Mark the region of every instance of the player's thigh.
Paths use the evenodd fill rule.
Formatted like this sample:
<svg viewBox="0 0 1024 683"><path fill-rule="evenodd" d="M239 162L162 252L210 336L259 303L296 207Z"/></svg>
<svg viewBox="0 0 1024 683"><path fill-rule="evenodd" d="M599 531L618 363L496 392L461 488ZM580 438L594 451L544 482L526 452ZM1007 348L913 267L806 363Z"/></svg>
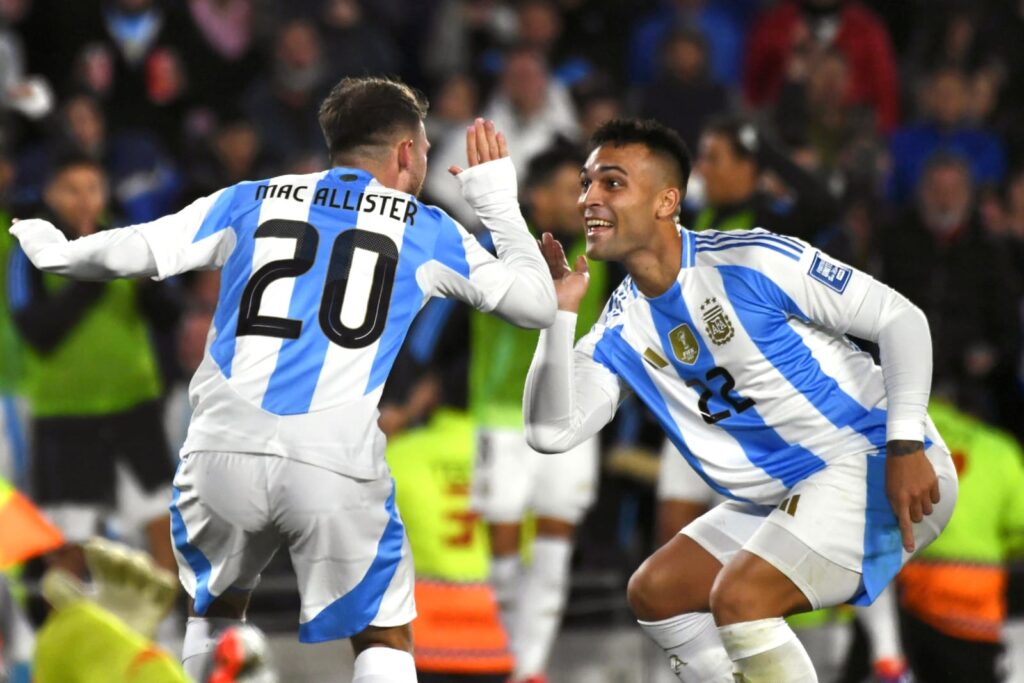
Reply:
<svg viewBox="0 0 1024 683"><path fill-rule="evenodd" d="M357 480L319 467L281 458L271 473L271 501L276 526L287 543L297 577L302 602L299 637L305 643L349 638L371 627L382 629L404 626L415 618L413 566L405 530L396 506L394 482L389 474L375 480Z"/></svg>
<svg viewBox="0 0 1024 683"><path fill-rule="evenodd" d="M766 560L790 579L804 594L814 609L845 603L868 604L885 588L911 556L903 550L898 523L885 493L885 459L875 454L857 454L838 459L793 487L786 498L779 503L744 549ZM940 447L934 445L926 452L939 478L941 500L932 514L913 527L918 550L934 540L949 521L957 494L955 470L949 457Z"/></svg>
<svg viewBox="0 0 1024 683"><path fill-rule="evenodd" d="M530 450L528 456L534 462L530 469L534 472L534 486L531 494L530 507L538 517L549 518L577 525L595 500L597 489L599 454L599 438L593 437L563 453L545 454Z"/></svg>
<svg viewBox="0 0 1024 683"><path fill-rule="evenodd" d="M268 506L266 467L275 456L214 452L196 452L183 457L174 480L170 510L172 542L182 584L194 601L196 614L203 615L216 598L228 591L251 591L257 584L261 573L276 551L279 541L272 524Z"/></svg>
<svg viewBox="0 0 1024 683"><path fill-rule="evenodd" d="M527 509L535 482L537 460L532 457L533 452L526 442L522 429L498 428L486 428L478 431L476 452L471 489L471 507L487 521L493 523L516 523L521 521Z"/></svg>

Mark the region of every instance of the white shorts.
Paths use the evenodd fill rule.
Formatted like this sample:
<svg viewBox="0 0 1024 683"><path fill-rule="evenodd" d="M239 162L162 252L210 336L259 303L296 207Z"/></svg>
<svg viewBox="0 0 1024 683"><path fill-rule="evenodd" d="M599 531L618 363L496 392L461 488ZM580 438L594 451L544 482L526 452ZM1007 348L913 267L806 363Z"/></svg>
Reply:
<svg viewBox="0 0 1024 683"><path fill-rule="evenodd" d="M491 523L513 523L521 521L529 509L536 515L577 524L594 501L596 491L599 443L597 438L592 438L561 454L542 454L530 448L521 429L501 429L491 428L478 431L470 506Z"/></svg>
<svg viewBox="0 0 1024 683"><path fill-rule="evenodd" d="M903 548L897 520L885 494L885 458L876 454L844 456L794 486L776 506L758 506L730 500L720 504L681 530L725 565L741 548L763 558L791 579L816 609L845 603L871 604L911 557ZM932 512L913 528L917 553L935 539L951 518L957 497L958 485L952 458L936 443L925 451L938 476L941 499Z"/></svg>
<svg viewBox="0 0 1024 683"><path fill-rule="evenodd" d="M203 615L213 600L226 591L251 591L280 544L287 545L297 577L301 601L299 639L306 643L348 638L370 626L393 627L410 623L415 618L413 564L403 525L395 503L394 482L390 475L374 480L356 480L319 467L272 455L214 452L197 452L184 456L175 477L171 512L172 536L182 584L194 601L196 614Z"/></svg>

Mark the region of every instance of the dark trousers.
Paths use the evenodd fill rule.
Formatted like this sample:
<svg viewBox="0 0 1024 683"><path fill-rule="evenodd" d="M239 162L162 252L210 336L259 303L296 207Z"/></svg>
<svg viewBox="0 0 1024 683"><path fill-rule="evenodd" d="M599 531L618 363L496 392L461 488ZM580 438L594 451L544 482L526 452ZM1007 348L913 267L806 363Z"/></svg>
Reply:
<svg viewBox="0 0 1024 683"><path fill-rule="evenodd" d="M901 610L900 616L901 634L905 655L918 683L997 683L1004 679L1001 663L1002 644L965 640L952 637L941 632Z"/></svg>

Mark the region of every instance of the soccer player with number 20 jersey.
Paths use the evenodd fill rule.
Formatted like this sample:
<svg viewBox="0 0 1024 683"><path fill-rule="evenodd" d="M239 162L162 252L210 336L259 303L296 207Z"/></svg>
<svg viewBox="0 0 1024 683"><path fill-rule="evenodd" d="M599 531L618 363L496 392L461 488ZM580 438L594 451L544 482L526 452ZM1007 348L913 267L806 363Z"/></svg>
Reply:
<svg viewBox="0 0 1024 683"><path fill-rule="evenodd" d="M416 199L426 172L425 101L403 83L371 78L341 80L324 102L319 113L333 167L323 172L235 184L152 223L106 231L70 242L52 225L42 220L21 220L11 230L32 262L42 270L84 279L148 276L163 279L189 270L222 268L221 289L205 357L190 386L193 415L176 478L172 506L172 531L181 581L193 600L182 654L186 670L195 680L204 680L218 633L240 621L260 574L281 543L289 547L302 600L299 635L304 643L351 638L357 654L354 682L403 683L415 680L409 624L414 618L412 565L377 422L377 405L386 378L414 316L431 296L449 296L525 327L548 327L555 316L555 296L547 267L519 212L515 176L504 137L480 118L467 130L468 169L451 167L466 199L493 234L497 259L445 213Z"/></svg>

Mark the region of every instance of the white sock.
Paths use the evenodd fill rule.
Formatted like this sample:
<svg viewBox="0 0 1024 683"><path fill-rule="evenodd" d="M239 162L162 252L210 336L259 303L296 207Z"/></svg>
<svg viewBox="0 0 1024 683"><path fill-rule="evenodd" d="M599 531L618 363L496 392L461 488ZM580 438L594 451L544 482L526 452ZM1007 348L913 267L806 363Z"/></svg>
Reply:
<svg viewBox="0 0 1024 683"><path fill-rule="evenodd" d="M539 537L533 542L533 562L524 571L521 593L518 597L513 630L514 634L514 650L516 661L513 679L526 678L544 673L550 653L560 625L568 588L568 576L573 544L567 538L549 537Z"/></svg>
<svg viewBox="0 0 1024 683"><path fill-rule="evenodd" d="M521 576L521 564L519 554L492 557L490 565L489 582L494 590L496 599L499 606L502 623L509 637L510 648L515 651L515 642L513 630L515 609Z"/></svg>
<svg viewBox="0 0 1024 683"><path fill-rule="evenodd" d="M872 605L864 607L856 607L857 616L868 635L871 645L872 661L877 662L881 660L901 660L903 656L898 631L897 614L892 586L889 586L878 596Z"/></svg>
<svg viewBox="0 0 1024 683"><path fill-rule="evenodd" d="M223 618L188 617L182 649L182 663L184 671L192 680L203 683L211 671L216 643L221 634L230 627L241 625L243 621Z"/></svg>
<svg viewBox="0 0 1024 683"><path fill-rule="evenodd" d="M354 671L352 683L416 683L417 677L413 656L409 653L404 651L386 647L370 647L357 656L354 663Z"/></svg>
<svg viewBox="0 0 1024 683"><path fill-rule="evenodd" d="M818 679L810 658L792 630L782 618L770 618L718 627L721 640L735 667L738 681L745 683L817 683Z"/></svg>
<svg viewBox="0 0 1024 683"><path fill-rule="evenodd" d="M669 666L677 678L685 683L733 683L733 666L720 638L712 616L708 613L689 613L654 622L637 621L645 633L666 653Z"/></svg>

